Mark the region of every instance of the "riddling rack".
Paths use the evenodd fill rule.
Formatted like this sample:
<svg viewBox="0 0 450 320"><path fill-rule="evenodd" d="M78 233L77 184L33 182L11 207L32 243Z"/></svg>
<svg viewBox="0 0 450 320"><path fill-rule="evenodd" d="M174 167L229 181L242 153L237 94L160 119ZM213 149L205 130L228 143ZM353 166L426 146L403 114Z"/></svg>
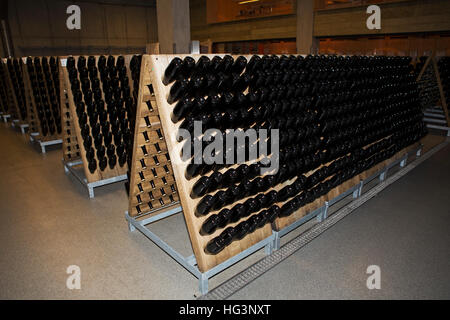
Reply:
<svg viewBox="0 0 450 320"><path fill-rule="evenodd" d="M60 98L61 114L62 139L63 161L65 163L75 161L79 161L81 158L80 149L76 134L75 127L73 120L70 113L70 107L68 99L68 95L66 86L66 82L64 80L64 76L63 67L59 67ZM60 57L60 59L66 61L67 57Z"/></svg>
<svg viewBox="0 0 450 320"><path fill-rule="evenodd" d="M5 66L2 59L0 59L0 116L2 117L8 115L9 109L9 96L8 91L9 93L5 71L6 73Z"/></svg>
<svg viewBox="0 0 450 320"><path fill-rule="evenodd" d="M155 55L143 57L142 77L149 76L154 91L161 124L172 164L181 207L152 211L150 219L138 220L133 212L125 214L131 230L137 228L192 273L199 278L202 294L208 278L264 246L269 254L273 248L274 232L280 232L293 225L318 208L332 201L351 185L359 184L368 170L375 170L416 142L425 134L417 99L417 86L409 70L407 59L382 57L368 58L338 58L348 69L337 69L333 75L334 83L325 82L327 69L318 70L313 67L325 63L318 56L269 56L189 55ZM190 128L190 122L198 119L198 110L210 110L205 121L212 121L220 128L230 122L224 115L231 117L232 103L239 104L239 100L232 97L239 96L245 101L235 119L248 119L238 128L280 128L281 166L278 174L258 177L259 172L251 172L249 168L260 168L257 163L249 162L245 165L218 166L210 176L207 166L195 166L181 159L182 144L176 138L179 128ZM194 254L186 259L144 226L181 211L184 215ZM293 125L281 125L281 118L289 114L299 122L295 127L298 131L305 127L313 138L305 139L305 133L298 134L307 148L291 164L288 157L299 152L291 149L292 138L285 128ZM209 84L208 91L223 86L219 100L202 101L202 93ZM209 75L202 79L199 73L216 67L235 71L231 77L220 71L217 77ZM298 111L282 111L284 97L293 97L295 91ZM293 63L302 63L311 72L269 69L283 64L284 68ZM323 92L334 92L340 103L335 110L324 108L334 101ZM208 227L225 214L238 216L213 228ZM367 66L363 73L366 78L361 79L361 74L348 66ZM354 82L336 79L336 75L349 73ZM233 180L230 171L243 171L241 181ZM353 104L342 104L352 96L359 101L353 111ZM290 82L286 79L300 79L301 84L276 87ZM177 65L181 68L176 79L170 79ZM313 132L322 135L324 141L315 141ZM275 87L267 89L259 87L266 81ZM226 111L215 114L214 103ZM189 90L194 89L195 102L190 101ZM261 103L271 95L272 106ZM303 173L296 178L290 167ZM377 94L379 100L366 100L369 96ZM197 110L189 120L186 111ZM236 190L231 202L228 190ZM262 62L263 72L254 66ZM205 182L214 176L212 186ZM264 183L275 177L278 182ZM191 74L191 80L179 77ZM243 186L235 183L244 183L247 178L250 182ZM233 91L231 96L226 90L239 88ZM351 93L348 88L359 88ZM355 132L357 126L359 136L355 137ZM216 250L221 242L226 244ZM307 84L312 81L317 87ZM277 104L277 93L281 102ZM391 87L383 84L392 82ZM217 190L229 187L227 191ZM375 78L374 67L378 70ZM133 157L135 164L139 158ZM333 128L337 135L332 134Z"/></svg>
<svg viewBox="0 0 450 320"><path fill-rule="evenodd" d="M150 79L150 60L148 55L141 57L141 68L139 84L139 90L137 100L134 135L134 148L132 151L132 157L130 173L129 194L129 212L132 217L144 214L148 214L155 211L156 209L169 207L175 205L179 200L174 178L173 171L159 115L159 109L155 99L152 85Z"/></svg>
<svg viewBox="0 0 450 320"><path fill-rule="evenodd" d="M131 131L128 118L134 107L135 101L131 93L134 91L134 85L131 81L130 64L133 55L111 55L107 57L103 56L75 56L60 60L61 64L63 81L68 103L68 108L63 115L64 137L67 143L78 145L75 156L79 154L81 158L73 161L64 156L64 171L73 175L88 189L90 198L94 197L94 188L127 179L127 156L131 139ZM62 100L66 99L65 95L61 96Z"/></svg>
<svg viewBox="0 0 450 320"><path fill-rule="evenodd" d="M6 63L8 71L8 76L10 84L13 89L13 93L15 97L15 106L16 110L15 113L17 116L17 118L13 120L20 125L26 124L27 120L27 110L25 97L23 77L21 59L17 58L7 58Z"/></svg>
<svg viewBox="0 0 450 320"><path fill-rule="evenodd" d="M28 120L30 127L29 134L31 142L35 142L40 145L42 153L46 153L46 147L50 145L62 144L61 135L62 130L61 125L60 93L58 64L60 59L56 57L27 57L22 59L24 65L22 65L24 85L24 93L28 108Z"/></svg>
<svg viewBox="0 0 450 320"><path fill-rule="evenodd" d="M7 59L1 59L1 64L0 75L2 79L2 86L4 90L6 100L4 105L5 111L4 109L3 119L5 123L9 120L8 119L14 120L18 118L17 111L17 102L16 98L10 77L7 65Z"/></svg>

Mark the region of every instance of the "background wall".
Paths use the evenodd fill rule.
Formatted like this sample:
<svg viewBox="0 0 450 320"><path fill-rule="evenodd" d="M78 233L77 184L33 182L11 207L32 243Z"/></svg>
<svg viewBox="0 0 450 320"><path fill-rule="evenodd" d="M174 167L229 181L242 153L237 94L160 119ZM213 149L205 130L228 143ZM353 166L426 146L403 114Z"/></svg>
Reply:
<svg viewBox="0 0 450 320"><path fill-rule="evenodd" d="M317 10L315 14L314 25L314 36L319 37L358 35L379 34L392 34L422 32L450 31L450 1L446 0L411 0L389 3L380 3L381 13L381 30L369 30L366 26L366 20L369 15L365 12L368 4L359 5L354 7L324 10Z"/></svg>
<svg viewBox="0 0 450 320"><path fill-rule="evenodd" d="M214 42L241 41L267 39L283 39L296 37L296 14L276 17L254 19L242 21L214 24L207 24L206 4L206 0L190 0L191 37L194 40L205 40L210 39Z"/></svg>
<svg viewBox="0 0 450 320"><path fill-rule="evenodd" d="M99 0L85 1L49 0L0 0L0 4L8 3L7 15L16 56L37 55L49 55L131 53L145 52L146 43L158 42L156 0ZM316 9L314 20L314 36L320 39L320 53L360 54L402 54L419 55L435 50L449 54L450 14L450 0L348 0L343 8L340 0L327 7L317 5L326 0L296 0L300 1L315 1ZM252 53L296 53L295 41L297 34L297 14L224 23L207 24L206 0L190 0L191 39L203 41L211 39L215 52ZM381 2L382 14L382 30L368 30L365 26L366 16L365 9L369 2ZM81 6L81 30L67 30L66 25L66 9L71 3ZM3 46L0 44L0 53L4 57ZM1 15L6 10L0 10Z"/></svg>
<svg viewBox="0 0 450 320"><path fill-rule="evenodd" d="M146 43L157 42L156 4L154 0L133 0L129 1L121 0L74 1L50 0L10 0L8 11L9 22L16 56L39 55L65 55L114 53L144 53ZM81 30L67 30L66 21L69 16L66 12L66 8L72 4L80 5L81 11Z"/></svg>

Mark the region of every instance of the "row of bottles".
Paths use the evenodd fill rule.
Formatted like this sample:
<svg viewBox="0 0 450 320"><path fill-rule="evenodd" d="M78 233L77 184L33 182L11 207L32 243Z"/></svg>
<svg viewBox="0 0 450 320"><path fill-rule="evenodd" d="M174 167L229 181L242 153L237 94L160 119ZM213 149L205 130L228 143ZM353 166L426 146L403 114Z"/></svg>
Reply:
<svg viewBox="0 0 450 320"><path fill-rule="evenodd" d="M104 56L95 57L90 55L87 59L80 55L76 61L72 56L67 59L67 67L73 98L76 108L77 120L80 128L89 170L92 174L98 169L103 172L107 167L114 169L117 165L122 167L126 164L133 134L129 126L128 111L133 109L135 102L132 96L124 57Z"/></svg>
<svg viewBox="0 0 450 320"><path fill-rule="evenodd" d="M22 66L17 58L7 58L7 66L11 80L13 88L14 93L17 101L19 114L18 114L20 121L27 121L27 116L26 101L24 85L23 78Z"/></svg>
<svg viewBox="0 0 450 320"><path fill-rule="evenodd" d="M337 185L367 169L423 136L425 129L422 122L417 85L413 75L409 57L359 57L313 56L253 56L248 60L242 56L234 59L230 56L209 58L202 56L196 62L190 57L174 58L164 72L163 84L171 85L167 103L174 105L172 117L174 123L182 122L180 127L193 132L193 121L201 121L203 129L214 128L220 129L225 136L225 129L279 129L280 145L280 168L276 174L260 176L261 163L232 165L220 164L189 164L186 171L186 179L197 179L189 195L194 199L199 199L195 214L200 217L207 216L199 233L207 235L226 228L206 246L205 251L210 254L217 254L232 241L254 231L260 225L254 221L263 212L271 212L271 217L288 216L302 206L325 194ZM375 154L365 150L366 146L385 140ZM184 142L192 145L199 136ZM228 225L246 219L233 228ZM282 183L289 185L279 189ZM266 222L274 219L261 219Z"/></svg>
<svg viewBox="0 0 450 320"><path fill-rule="evenodd" d="M438 67L443 91L446 102L447 108L449 108L450 102L450 57L446 56L447 57L441 57L438 62ZM450 110L447 110L447 114L448 112Z"/></svg>
<svg viewBox="0 0 450 320"><path fill-rule="evenodd" d="M27 57L26 61L26 65L28 73L37 114L36 115L40 125L41 133L44 137L47 136L59 135L62 131L60 108L59 83L59 59L54 57L46 58L48 57L33 57L35 58Z"/></svg>
<svg viewBox="0 0 450 320"><path fill-rule="evenodd" d="M6 67L3 62L4 61L0 61L0 112L3 112L4 114L8 114L9 110L9 102L7 85L6 78L6 71L7 73Z"/></svg>

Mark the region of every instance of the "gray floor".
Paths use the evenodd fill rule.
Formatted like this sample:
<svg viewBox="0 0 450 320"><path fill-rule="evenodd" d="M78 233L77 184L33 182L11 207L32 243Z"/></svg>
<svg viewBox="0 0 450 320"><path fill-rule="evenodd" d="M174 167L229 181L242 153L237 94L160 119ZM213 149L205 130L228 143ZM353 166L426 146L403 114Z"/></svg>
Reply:
<svg viewBox="0 0 450 320"><path fill-rule="evenodd" d="M95 190L97 196L90 201L81 185L64 174L60 148L42 155L19 133L0 123L0 299L192 299L197 285L197 280L140 234L128 232L123 215L127 207L127 198L122 182ZM446 147L301 250L234 295L234 299L351 299L450 298L450 211L450 147ZM184 224L181 215L160 222L153 230L164 236L181 251L188 253L189 243L186 236L178 231ZM368 290L366 286L366 270L368 265L378 265L381 269L381 290ZM81 290L69 290L66 286L66 267L77 264L81 269ZM238 270L261 258L263 252L258 252L246 261L215 277L210 284L213 288Z"/></svg>

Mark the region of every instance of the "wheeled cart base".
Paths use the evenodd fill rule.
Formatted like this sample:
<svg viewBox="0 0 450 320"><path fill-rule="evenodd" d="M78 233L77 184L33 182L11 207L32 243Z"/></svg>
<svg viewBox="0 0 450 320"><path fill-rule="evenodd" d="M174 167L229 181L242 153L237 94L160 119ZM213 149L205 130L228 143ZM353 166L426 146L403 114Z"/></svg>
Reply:
<svg viewBox="0 0 450 320"><path fill-rule="evenodd" d="M64 169L66 174L70 173L82 184L88 189L89 198L95 198L94 192L94 188L114 183L126 180L127 178L127 174L110 178L92 182L89 183L84 175L83 171L77 170L73 167L81 166L83 164L82 160L76 160L74 161L69 161L67 162L63 161Z"/></svg>

